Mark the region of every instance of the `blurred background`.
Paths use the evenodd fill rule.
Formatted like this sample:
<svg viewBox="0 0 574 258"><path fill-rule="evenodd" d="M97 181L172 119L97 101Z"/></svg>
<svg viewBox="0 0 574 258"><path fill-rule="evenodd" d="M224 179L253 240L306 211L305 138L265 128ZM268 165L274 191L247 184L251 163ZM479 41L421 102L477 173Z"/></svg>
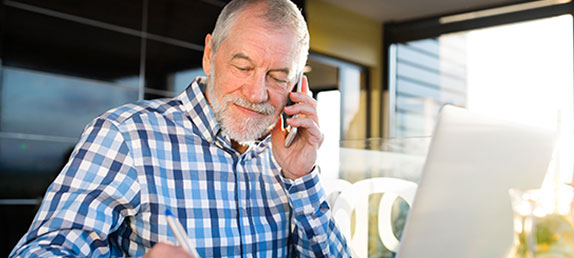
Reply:
<svg viewBox="0 0 574 258"><path fill-rule="evenodd" d="M353 182L374 177L392 177L417 182L439 108L447 103L504 119L547 128L558 128L561 133L553 168L559 181L572 182L574 105L573 80L573 3L567 0L520 1L510 0L384 0L296 0L307 20L311 36L311 52L306 71L314 96L318 99L320 122L326 137L319 159L324 178ZM47 187L64 165L85 125L96 116L111 108L137 100L172 97L181 92L197 75L203 75L201 60L205 35L211 32L218 14L228 0L85 0L3 0L0 6L0 229L0 256L6 256L29 226ZM377 237L377 227L369 227L368 257L394 257ZM397 227L401 228L408 205L398 200L396 209ZM376 204L381 196L374 194L371 221L376 225Z"/></svg>

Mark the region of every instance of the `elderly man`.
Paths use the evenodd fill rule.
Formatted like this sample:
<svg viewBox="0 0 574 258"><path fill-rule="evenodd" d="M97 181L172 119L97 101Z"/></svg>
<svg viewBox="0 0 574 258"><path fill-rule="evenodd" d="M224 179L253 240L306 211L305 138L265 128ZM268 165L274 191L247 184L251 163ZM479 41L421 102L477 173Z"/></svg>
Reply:
<svg viewBox="0 0 574 258"><path fill-rule="evenodd" d="M212 35L206 35L203 68L209 78L198 78L176 98L147 101L126 105L104 113L87 126L67 165L51 186L29 231L19 242L10 256L105 256L190 257L184 249L170 244L177 242L163 215L165 210L170 210L182 224L201 257L349 257L348 245L331 217L315 164L318 149L323 139L318 123L315 101L304 92L308 90L306 78L302 84L304 93L290 93L302 71L308 55L309 39L305 21L295 5L287 0L237 0L229 3L220 15ZM288 124L300 129L291 147L285 147L285 132L282 128L280 113L300 115L286 120ZM288 97L297 104L285 108Z"/></svg>

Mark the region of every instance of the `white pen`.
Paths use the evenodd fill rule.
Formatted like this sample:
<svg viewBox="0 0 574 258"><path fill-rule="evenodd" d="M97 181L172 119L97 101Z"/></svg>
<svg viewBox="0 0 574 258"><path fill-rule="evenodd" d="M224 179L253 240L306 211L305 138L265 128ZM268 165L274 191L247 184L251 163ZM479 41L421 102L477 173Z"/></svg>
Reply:
<svg viewBox="0 0 574 258"><path fill-rule="evenodd" d="M190 240L185 230L181 224L169 209L165 209L165 213L167 220L169 226L173 232L179 244L193 256L197 258L200 258L199 254L198 254Z"/></svg>

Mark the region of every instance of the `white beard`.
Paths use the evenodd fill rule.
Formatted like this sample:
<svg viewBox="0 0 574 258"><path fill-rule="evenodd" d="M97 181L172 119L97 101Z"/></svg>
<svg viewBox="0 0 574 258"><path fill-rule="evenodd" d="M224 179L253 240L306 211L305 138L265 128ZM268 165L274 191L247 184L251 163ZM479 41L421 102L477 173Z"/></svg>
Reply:
<svg viewBox="0 0 574 258"><path fill-rule="evenodd" d="M253 103L239 96L231 95L224 95L221 103L215 93L214 84L215 72L213 69L207 81L207 91L211 106L215 116L216 121L220 124L223 133L233 140L243 145L247 145L265 135L275 123L278 118L275 114L275 108L269 103ZM259 112L266 115L266 117L259 119L252 117L236 116L230 114L229 105L233 104Z"/></svg>

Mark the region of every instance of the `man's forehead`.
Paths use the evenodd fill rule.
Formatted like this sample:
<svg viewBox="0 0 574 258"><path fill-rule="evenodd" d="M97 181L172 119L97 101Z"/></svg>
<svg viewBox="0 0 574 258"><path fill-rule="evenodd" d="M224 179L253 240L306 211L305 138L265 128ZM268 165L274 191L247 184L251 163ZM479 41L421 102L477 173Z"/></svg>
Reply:
<svg viewBox="0 0 574 258"><path fill-rule="evenodd" d="M221 44L226 45L227 53L227 58L234 60L244 60L258 66L264 65L271 69L284 72L290 76L294 73L298 66L301 47L299 43L296 39L296 34L293 28L285 27L278 27L258 15L252 15L257 12L251 12L244 10L234 23L226 38L224 38Z"/></svg>

